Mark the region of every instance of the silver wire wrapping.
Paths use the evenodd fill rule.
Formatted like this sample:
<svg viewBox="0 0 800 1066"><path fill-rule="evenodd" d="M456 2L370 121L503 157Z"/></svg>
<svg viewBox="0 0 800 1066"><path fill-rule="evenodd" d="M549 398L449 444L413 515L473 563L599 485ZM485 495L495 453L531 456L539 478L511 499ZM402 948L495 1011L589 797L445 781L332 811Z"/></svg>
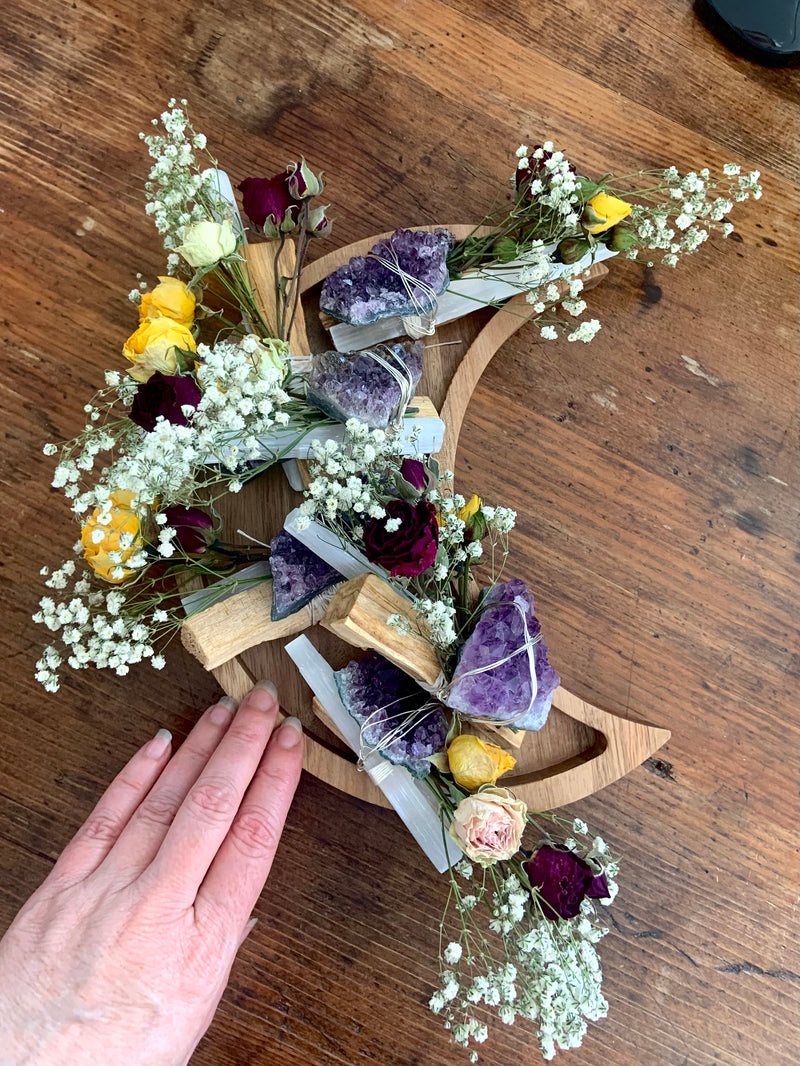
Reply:
<svg viewBox="0 0 800 1066"><path fill-rule="evenodd" d="M382 344L380 347L390 355L395 365L383 357L376 348L370 348L358 353L372 359L382 367L387 370L399 387L400 395L398 402L392 410L390 417L390 421L396 428L400 427L409 404L413 396L415 387L411 371L395 349Z"/></svg>
<svg viewBox="0 0 800 1066"><path fill-rule="evenodd" d="M530 636L525 610L515 601L511 601L514 607L522 616L525 642L504 658L466 672L448 683L442 670L433 685L417 680L416 684L447 708L447 698L451 690L465 678L487 672L504 665L523 652L527 652L531 683L531 696L527 707L515 715L505 719L469 717L468 722L498 727L513 726L532 710L538 691L538 684L536 676L534 647L541 641L541 635ZM396 700L374 710L360 725L360 741L359 766L371 754L380 753L395 740L401 738L417 724L437 703L428 700L408 716L408 720L396 726L375 745L370 745L365 741L364 734L372 719L381 714L401 700ZM403 712L389 716L388 721L405 717Z"/></svg>
<svg viewBox="0 0 800 1066"><path fill-rule="evenodd" d="M398 256L390 240L387 245L391 259L371 251L366 258L373 258L399 277L407 294L417 313L413 315L402 316L403 327L408 335L414 339L434 335L436 316L438 309L438 295L431 285L415 277L400 266ZM419 299L415 290L419 290L427 302L427 307Z"/></svg>

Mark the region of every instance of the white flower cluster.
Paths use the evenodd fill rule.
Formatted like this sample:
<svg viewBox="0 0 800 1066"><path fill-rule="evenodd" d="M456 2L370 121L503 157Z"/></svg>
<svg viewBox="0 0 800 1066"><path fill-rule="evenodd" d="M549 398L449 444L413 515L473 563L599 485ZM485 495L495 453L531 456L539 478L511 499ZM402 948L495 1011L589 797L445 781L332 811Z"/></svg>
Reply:
<svg viewBox="0 0 800 1066"><path fill-rule="evenodd" d="M693 253L708 239L711 230L717 229L727 238L733 231L733 226L725 220L736 202L760 198L762 194L759 171L741 174L741 168L735 164L726 164L723 168L724 181L713 178L708 168L682 175L675 166L666 169L661 175L663 182L664 202L653 207L634 204L629 218L643 246L648 250L662 252L661 261L666 266L676 267L680 256ZM626 253L629 258L637 258L639 249L634 246Z"/></svg>
<svg viewBox="0 0 800 1066"><path fill-rule="evenodd" d="M263 460L269 455L269 431L287 425L291 418L284 409L291 399L282 388L287 352L286 343L247 336L238 341L222 341L213 346L198 345L196 374L203 393L196 410L183 410L191 424L183 427L159 418L153 431L145 431L126 418L105 424L87 423L84 434L65 447L51 483L63 489L78 515L99 506L105 516L110 513L112 492L133 491L132 506L144 515L157 499L162 505L190 502L199 488L228 479L228 490L235 491L237 475L250 461ZM100 472L98 482L82 493L78 485L84 475L93 469L97 455L113 450L118 454L113 463ZM126 406L131 403L137 388L114 372L108 372L109 390ZM58 449L50 444L44 450L49 455ZM219 464L216 468L207 466L208 461ZM114 402L104 404L109 411ZM125 566L136 568L136 561Z"/></svg>
<svg viewBox="0 0 800 1066"><path fill-rule="evenodd" d="M200 362L197 368L197 381L204 393L191 425L197 436L197 445L204 457L211 456L234 472L248 462L263 459L270 442L262 439L276 426L285 427L290 423L290 415L283 409L291 400L282 387L288 358L288 347L284 341L262 340L251 334L238 341L222 341L211 347L199 344L197 352Z"/></svg>
<svg viewBox="0 0 800 1066"><path fill-rule="evenodd" d="M154 643L168 621L167 611L157 608L146 611L131 611L125 594L121 589L99 590L84 576L73 582L70 598L58 603L50 597L41 598L38 611L32 618L58 636L64 648L63 652L53 645L46 647L36 666L36 678L50 692L58 691L58 669L65 660L70 667L77 670L91 666L114 669L119 676L127 675L130 666L149 659L153 668L162 669L165 663L164 657L155 653ZM63 589L75 572L75 562L69 561L46 582L52 588Z"/></svg>
<svg viewBox="0 0 800 1066"><path fill-rule="evenodd" d="M153 217L159 233L163 236L165 249L175 249L182 243L184 230L189 223L211 219L218 221L231 217L231 208L218 191L213 173L200 171L194 151L206 149L206 136L196 132L191 125L184 110L187 100L181 100L179 105L173 98L159 118L165 134L139 134L154 161L145 188L150 198L145 207L146 212ZM157 127L160 121L153 118L152 123Z"/></svg>
<svg viewBox="0 0 800 1066"><path fill-rule="evenodd" d="M309 519L316 516L323 520L333 521L338 516L352 514L361 519L383 517L386 511L376 499L376 483L388 466L400 467L402 455L396 438L381 429L372 429L355 419L349 419L345 427L345 439L341 444L332 440L311 442L309 453L309 465L314 477L308 488L308 497L301 506L301 513Z"/></svg>
<svg viewBox="0 0 800 1066"><path fill-rule="evenodd" d="M474 883L475 894L463 894L455 877L450 881L456 901L458 938L445 943L442 952L441 984L429 1001L430 1010L442 1016L455 1042L465 1047L485 1040L485 1027L476 1014L476 1007L492 1008L503 1023L510 1025L520 1018L535 1023L544 1059L551 1060L558 1050L580 1046L588 1022L604 1018L609 1007L601 992L602 972L595 946L608 931L599 920L595 901L586 898L577 917L552 921L544 916L521 875L494 868L490 892L484 870L483 884L474 882L474 868L464 859L453 868L460 878ZM605 872L611 895L617 894L612 878L618 869L602 839L597 836L582 854L598 872ZM480 902L489 904L489 930L499 938L499 950L495 951L473 913ZM586 824L576 818L572 828L576 834L588 835ZM473 1049L470 1061L478 1061Z"/></svg>
<svg viewBox="0 0 800 1066"><path fill-rule="evenodd" d="M521 144L516 154L518 159L517 170L527 170L531 169L530 158L539 164L536 177L530 182L529 189L531 198L536 200L542 207L549 208L559 216L564 227L572 227L577 225L579 221L580 188L574 170L563 152L555 149L552 141L546 141L528 157L527 146Z"/></svg>

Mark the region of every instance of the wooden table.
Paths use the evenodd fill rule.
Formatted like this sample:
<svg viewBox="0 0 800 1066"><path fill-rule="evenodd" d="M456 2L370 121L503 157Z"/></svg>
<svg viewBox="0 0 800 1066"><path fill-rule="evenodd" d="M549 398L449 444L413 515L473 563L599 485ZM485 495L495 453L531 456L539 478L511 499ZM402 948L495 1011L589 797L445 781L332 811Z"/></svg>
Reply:
<svg viewBox="0 0 800 1066"><path fill-rule="evenodd" d="M189 96L194 118L234 178L273 173L301 152L325 172L341 245L392 226L479 215L490 206L518 144L552 137L587 172L736 161L763 171L764 199L739 209L735 239L711 244L673 271L615 262L609 280L590 295L604 328L590 346L540 343L528 328L512 339L481 381L463 430L456 477L463 489L492 495L503 482L521 520L513 542L515 572L532 580L555 663L569 689L600 705L634 709L672 730L673 740L656 758L579 808L623 856L622 887L602 954L611 1013L564 1062L621 1066L778 1066L796 1062L797 942L797 202L796 71L762 69L727 53L699 24L689 3L526 3L365 0L297 5L199 0L195 4L6 1L0 21L3 79L3 365L3 723L0 747L0 929L35 888L119 765L162 724L181 738L218 690L197 663L175 646L164 674L70 675L57 696L45 696L30 675L42 635L29 619L41 594L39 568L65 557L75 532L40 445L75 433L86 401L134 324L126 295L140 270L149 281L163 264L157 237L142 209L146 155L135 135L173 94ZM330 1066L360 1062L402 1066L464 1062L425 1007L434 984L438 918L447 890L393 814L345 797L305 774L259 914L214 1024L193 1060L201 1066ZM483 1061L496 1066L538 1061L530 1030L496 1028Z"/></svg>

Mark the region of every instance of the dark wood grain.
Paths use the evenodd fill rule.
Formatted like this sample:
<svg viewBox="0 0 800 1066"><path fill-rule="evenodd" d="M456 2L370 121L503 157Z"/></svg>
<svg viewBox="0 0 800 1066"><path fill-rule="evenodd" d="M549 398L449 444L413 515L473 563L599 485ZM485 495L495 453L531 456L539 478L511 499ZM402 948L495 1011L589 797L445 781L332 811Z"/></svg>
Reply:
<svg viewBox="0 0 800 1066"><path fill-rule="evenodd" d="M797 702L797 72L759 68L726 52L698 23L688 0L673 4L424 0L314 0L302 5L202 0L192 4L7 1L0 16L0 159L3 165L2 248L3 627L2 742L0 749L0 929L33 890L120 764L162 724L182 737L217 690L212 679L177 646L163 675L73 675L55 698L40 691L31 675L41 636L29 619L41 594L38 570L65 554L76 533L40 449L43 441L72 435L82 423L82 406L134 325L126 295L140 270L150 279L162 265L157 236L142 210L147 159L135 135L173 94L190 96L194 118L233 177L273 172L301 152L326 171L339 244L397 225L482 215L503 185L515 145L551 135L588 171L738 161L764 171L764 200L738 211L738 240L711 244L672 273L619 262L590 299L605 327L590 346L544 345L525 328L498 355L478 388L462 432L457 474L463 489L506 498L520 513L513 569L533 583L554 659L569 689L600 705L635 708L673 731L673 740L652 762L580 806L624 858L622 888L602 954L611 1013L565 1061L578 1066L787 1066L797 1060ZM367 806L305 776L258 912L261 922L246 944L215 1022L195 1057L198 1066L335 1066L359 1062L401 1066L464 1062L427 1011L444 887L392 813ZM484 1057L493 1066L538 1061L529 1031L497 1029Z"/></svg>

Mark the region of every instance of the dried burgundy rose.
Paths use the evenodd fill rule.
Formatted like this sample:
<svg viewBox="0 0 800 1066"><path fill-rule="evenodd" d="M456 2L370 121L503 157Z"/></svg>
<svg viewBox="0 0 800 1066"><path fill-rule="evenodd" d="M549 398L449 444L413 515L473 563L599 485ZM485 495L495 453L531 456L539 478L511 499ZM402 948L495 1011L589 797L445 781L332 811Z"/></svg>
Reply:
<svg viewBox="0 0 800 1066"><path fill-rule="evenodd" d="M189 420L183 411L184 407L196 408L202 397L201 390L192 377L180 375L165 375L156 370L146 381L139 384L132 406L129 418L148 432L154 431L158 416L175 425L188 426Z"/></svg>
<svg viewBox="0 0 800 1066"><path fill-rule="evenodd" d="M290 194L286 172L282 172L270 178L246 178L237 187L242 193L243 209L252 223L270 237L277 236L279 232L287 232L294 228L299 214L299 206Z"/></svg>
<svg viewBox="0 0 800 1066"><path fill-rule="evenodd" d="M533 158L533 152L542 149L542 145L536 145L531 148L528 158L529 168L517 169L515 173L515 181L518 192L529 185L536 177L547 184L551 173L544 164L553 156L554 152L544 150L541 159ZM570 173L576 174L574 166L569 162L566 167Z"/></svg>
<svg viewBox="0 0 800 1066"><path fill-rule="evenodd" d="M405 500L392 500L386 506L386 517L373 519L366 525L363 538L367 559L385 568L393 576L418 576L433 565L438 545L438 526L435 507L430 502L421 500L415 505ZM393 532L386 531L387 520L400 520L400 526Z"/></svg>
<svg viewBox="0 0 800 1066"><path fill-rule="evenodd" d="M401 465L400 470L401 475L405 481L409 483L413 488L421 492L427 488L428 480L427 472L423 463L418 460L409 458L404 458Z"/></svg>
<svg viewBox="0 0 800 1066"><path fill-rule="evenodd" d="M595 875L588 863L573 852L542 844L532 858L522 865L533 888L537 889L544 916L552 921L571 918L577 916L584 898L606 898L610 895L605 874Z"/></svg>
<svg viewBox="0 0 800 1066"><path fill-rule="evenodd" d="M208 514L198 508L174 505L165 509L164 514L167 520L166 525L177 531L173 543L188 555L198 555L204 553L209 545L215 540L214 527L214 521Z"/></svg>

